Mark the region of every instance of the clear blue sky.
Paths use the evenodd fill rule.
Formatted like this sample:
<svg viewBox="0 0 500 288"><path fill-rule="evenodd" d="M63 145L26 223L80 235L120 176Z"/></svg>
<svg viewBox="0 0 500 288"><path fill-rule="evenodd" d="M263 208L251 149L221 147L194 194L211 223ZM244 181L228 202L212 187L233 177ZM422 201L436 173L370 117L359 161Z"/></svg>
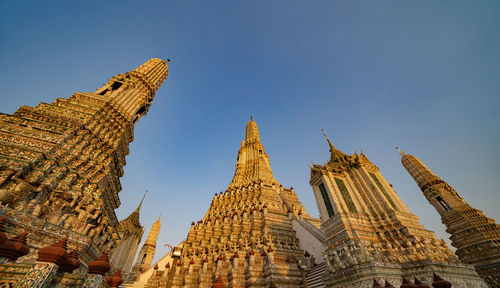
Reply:
<svg viewBox="0 0 500 288"><path fill-rule="evenodd" d="M139 121L122 182L121 206L116 213L121 218L125 217L136 207L145 189L150 191L144 203L141 220L148 232L160 212L163 216L156 260L167 251L163 244L175 244L184 239L192 221L203 217L215 193L225 189L232 177L238 149L250 114L256 120L276 178L286 187L292 186L312 216L318 215L309 180L308 162L322 163L329 158L328 148L320 130L324 127L337 147L348 154L359 148L377 165L405 202L427 228L436 231L440 238L448 238L439 217L402 166L395 145L417 156L460 193L472 205L500 221L500 186L498 165L500 158L500 1L128 1L0 1L0 61L1 113L12 113L21 105L33 106L71 95L76 91L94 91L115 74L131 70L152 57L171 58L169 77L157 94L148 115Z"/></svg>

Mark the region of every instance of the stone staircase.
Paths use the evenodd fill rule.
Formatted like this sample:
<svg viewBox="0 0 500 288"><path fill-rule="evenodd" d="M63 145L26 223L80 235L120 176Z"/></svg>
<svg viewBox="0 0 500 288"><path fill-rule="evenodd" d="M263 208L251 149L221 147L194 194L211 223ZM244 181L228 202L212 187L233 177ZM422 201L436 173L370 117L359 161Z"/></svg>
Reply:
<svg viewBox="0 0 500 288"><path fill-rule="evenodd" d="M314 267L307 273L306 278L306 287L309 288L326 288L326 287L323 282L321 277L325 271L326 267L326 262L322 262L324 263L319 264Z"/></svg>

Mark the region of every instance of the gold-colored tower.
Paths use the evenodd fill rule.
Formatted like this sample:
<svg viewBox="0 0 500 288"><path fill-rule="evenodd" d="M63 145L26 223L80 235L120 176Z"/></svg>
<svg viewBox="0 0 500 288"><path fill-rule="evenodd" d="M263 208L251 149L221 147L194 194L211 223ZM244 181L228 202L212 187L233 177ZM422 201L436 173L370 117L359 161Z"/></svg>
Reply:
<svg viewBox="0 0 500 288"><path fill-rule="evenodd" d="M141 249L138 255L135 265L134 265L130 274L127 278L127 282L132 282L136 279L138 274L150 268L152 260L153 260L156 248L157 240L159 233L161 227L160 216L153 224L151 229L146 240Z"/></svg>
<svg viewBox="0 0 500 288"><path fill-rule="evenodd" d="M114 210L121 204L118 195L121 189L119 178L123 175L125 156L130 153L128 144L133 140L134 127L138 120L148 112L157 90L167 77L168 71L167 63L159 59L151 59L134 70L115 76L95 92L87 93L77 92L67 99L59 98L50 104L41 103L35 107L22 106L12 115L0 114L0 211L9 215L10 222L22 229L28 224L30 233L28 243L35 249L52 244L55 236L68 234L70 248L80 247L80 259L86 263L95 259L105 251L114 247L119 237L116 231L118 223Z"/></svg>
<svg viewBox="0 0 500 288"><path fill-rule="evenodd" d="M145 287L211 287L217 277L221 277L223 283L229 287L268 287L273 283L278 287L302 287L304 274L298 265L298 260L304 260L304 253L291 221L299 216L311 226L319 222L307 214L292 188L285 188L275 179L271 170L269 159L261 142L257 123L251 118L246 127L246 136L239 149L234 177L224 193L215 194L208 210L203 219L193 223L185 241L181 245L183 254L174 261L163 261L161 267L157 263Z"/></svg>
<svg viewBox="0 0 500 288"><path fill-rule="evenodd" d="M402 164L415 181L427 199L435 208L441 217L442 223L446 225L446 231L451 234L452 245L457 248L456 253L459 258L462 262L474 265L478 273L489 283L491 287L500 287L500 225L496 224L494 220L485 216L483 212L470 206L450 185L437 176L416 157L405 153L400 150Z"/></svg>
<svg viewBox="0 0 500 288"><path fill-rule="evenodd" d="M454 287L487 287L471 266L460 263L456 257L443 240L436 239L434 233L426 229L418 222L418 218L410 211L373 163L363 153L350 155L343 153L333 145L325 134L330 150L331 158L325 165L314 165L311 169L311 183L322 220L321 227L325 234L327 246L324 252L328 264L322 277L326 287L370 287L374 278L382 282L387 280L396 287L401 283L402 276L409 278L415 276L430 283L434 271L453 283Z"/></svg>

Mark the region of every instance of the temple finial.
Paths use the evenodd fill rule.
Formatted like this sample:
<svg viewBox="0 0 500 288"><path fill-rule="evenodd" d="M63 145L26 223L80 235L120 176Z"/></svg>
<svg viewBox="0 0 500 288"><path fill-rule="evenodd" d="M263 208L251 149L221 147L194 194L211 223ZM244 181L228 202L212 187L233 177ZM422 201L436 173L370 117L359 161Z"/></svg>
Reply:
<svg viewBox="0 0 500 288"><path fill-rule="evenodd" d="M250 143L254 141L260 142L260 139L258 127L256 122L254 121L252 116L251 115L250 120L247 124L246 128L246 132L245 143Z"/></svg>
<svg viewBox="0 0 500 288"><path fill-rule="evenodd" d="M398 148L400 147L396 147L396 148L399 152L401 156L404 156L405 154L406 153Z"/></svg>
<svg viewBox="0 0 500 288"><path fill-rule="evenodd" d="M336 149L329 139L324 129L321 129L330 147L330 152L333 153Z"/></svg>
<svg viewBox="0 0 500 288"><path fill-rule="evenodd" d="M148 190L146 190L137 208L136 207L136 211L139 211L142 206L144 200L148 192Z"/></svg>

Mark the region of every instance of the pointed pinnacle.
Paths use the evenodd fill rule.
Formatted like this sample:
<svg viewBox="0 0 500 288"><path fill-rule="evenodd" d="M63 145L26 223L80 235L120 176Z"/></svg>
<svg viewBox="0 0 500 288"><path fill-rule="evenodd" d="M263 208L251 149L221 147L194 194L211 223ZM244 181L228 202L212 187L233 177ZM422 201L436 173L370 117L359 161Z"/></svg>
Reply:
<svg viewBox="0 0 500 288"><path fill-rule="evenodd" d="M401 156L404 156L405 154L406 153L398 148L400 147L396 147L396 150L398 150Z"/></svg>

